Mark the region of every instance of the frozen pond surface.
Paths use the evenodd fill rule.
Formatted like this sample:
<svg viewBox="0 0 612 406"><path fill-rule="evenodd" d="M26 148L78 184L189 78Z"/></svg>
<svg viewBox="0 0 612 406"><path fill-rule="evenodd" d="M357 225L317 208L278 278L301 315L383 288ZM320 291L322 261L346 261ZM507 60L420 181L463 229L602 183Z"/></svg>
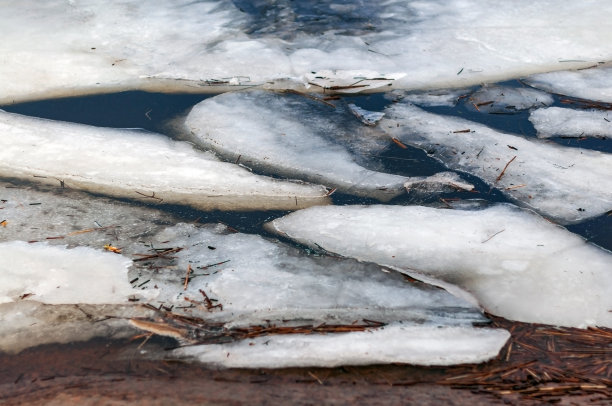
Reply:
<svg viewBox="0 0 612 406"><path fill-rule="evenodd" d="M125 337L142 331L172 337L182 346L170 355L225 367L323 366L394 362L434 365L483 361L495 356L508 337L507 332L474 326L487 322L480 308L513 319L564 325L610 325L612 215L610 142L606 132L612 47L600 39L612 33L608 2L516 2L491 5L473 1L393 1L375 5L363 1L325 2L172 1L160 6L131 0L115 4L53 1L35 9L25 3L0 2L3 12L0 81L0 199L0 249L7 260L0 267L0 350L13 351L44 343ZM382 204L392 214L355 219L329 235L344 244L341 251L313 238L302 245L275 239L262 225L306 206L331 204L330 213L350 205ZM338 225L322 214L306 221L295 233ZM421 283L385 267L417 270ZM254 328L267 328L275 334L243 339ZM410 248L403 247L403 233L416 226ZM432 213L412 220L401 210ZM394 260L369 256L376 247ZM568 116L581 123L576 129L562 123ZM360 244L356 239L378 232L384 233Z"/></svg>

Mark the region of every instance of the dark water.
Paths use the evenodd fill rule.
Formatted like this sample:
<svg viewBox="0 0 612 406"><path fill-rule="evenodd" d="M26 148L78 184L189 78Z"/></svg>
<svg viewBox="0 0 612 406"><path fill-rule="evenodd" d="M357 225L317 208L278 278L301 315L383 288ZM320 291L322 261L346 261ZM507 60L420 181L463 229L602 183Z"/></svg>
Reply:
<svg viewBox="0 0 612 406"><path fill-rule="evenodd" d="M99 126L119 128L140 128L150 131L164 133L164 124L167 120L185 112L192 106L210 96L196 95L170 95L131 91L121 93L31 102L0 107L7 111L32 116ZM461 100L453 107L423 107L427 110L439 114L456 116L480 123L502 131L535 138L536 131L528 120L529 111L519 111L508 114L486 114L477 111ZM409 147L405 149L393 144L377 155L377 161L382 162L384 171L408 176L426 176L445 170L444 166L421 150ZM198 219L202 223L220 221L240 231L265 234L260 226L264 223L287 213L284 212L259 212L243 213L203 212L182 206L165 206L165 210L191 221ZM389 204L423 204L445 206L445 201L456 199L478 199L484 203L507 202L503 194L485 184L477 178L467 174L461 175L476 186L475 192L461 192L428 196L408 194L394 200ZM612 215L604 215L586 222L566 227L571 231L581 235L588 240L612 251ZM368 95L343 97L338 103L353 103L368 110L382 111L392 100L383 94ZM568 147L593 149L612 153L612 141L596 139L582 140L552 139ZM375 204L374 200L336 193L332 195L335 204ZM518 80L501 83L506 86L523 86ZM568 106L555 96L555 105ZM466 89L467 94L475 89Z"/></svg>

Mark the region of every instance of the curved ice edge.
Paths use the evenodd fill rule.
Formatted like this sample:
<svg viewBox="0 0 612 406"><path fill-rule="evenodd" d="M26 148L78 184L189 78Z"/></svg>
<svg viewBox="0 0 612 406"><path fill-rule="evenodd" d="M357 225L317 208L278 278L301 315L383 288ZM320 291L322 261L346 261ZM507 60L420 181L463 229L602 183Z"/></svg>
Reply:
<svg viewBox="0 0 612 406"><path fill-rule="evenodd" d="M394 323L383 327L360 332L319 335L309 334L264 336L227 344L200 345L183 347L173 350L170 356L225 368L275 368L298 367L335 367L345 365L364 365L398 363L426 366L439 366L483 362L494 358L509 339L510 335L506 330L500 329L464 327L418 326Z"/></svg>

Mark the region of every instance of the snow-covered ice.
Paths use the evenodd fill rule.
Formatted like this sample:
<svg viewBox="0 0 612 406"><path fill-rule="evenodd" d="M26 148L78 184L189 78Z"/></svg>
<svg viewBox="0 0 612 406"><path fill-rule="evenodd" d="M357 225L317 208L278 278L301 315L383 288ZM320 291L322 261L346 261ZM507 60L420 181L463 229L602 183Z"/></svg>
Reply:
<svg viewBox="0 0 612 406"><path fill-rule="evenodd" d="M219 209L228 210L269 210L276 209L289 210L312 205L328 203L325 187L281 180L256 175L231 163L220 162L211 154L196 150L188 143L173 141L164 136L148 132L94 127L84 125L33 118L0 111L0 176L81 189L91 192L155 203L190 205L201 210Z"/></svg>
<svg viewBox="0 0 612 406"><path fill-rule="evenodd" d="M537 88L553 93L580 98L586 100L598 101L612 103L612 66L605 65L589 69L560 71L532 75L524 79L525 83Z"/></svg>
<svg viewBox="0 0 612 406"><path fill-rule="evenodd" d="M293 213L268 224L268 229L306 245L341 255L397 268L410 273L421 273L460 286L474 294L488 312L514 320L569 326L612 326L612 253L587 243L580 237L533 214L509 205L498 205L486 209L470 211L438 209L419 206L341 206L315 207Z"/></svg>
<svg viewBox="0 0 612 406"><path fill-rule="evenodd" d="M464 171L479 177L492 187L497 188L509 198L521 205L531 208L546 216L562 223L577 222L606 213L612 206L612 155L597 151L569 148L502 132L478 123L455 117L432 114L407 103L396 103L385 109L386 115L378 125L391 136L406 144L421 148L453 170Z"/></svg>
<svg viewBox="0 0 612 406"><path fill-rule="evenodd" d="M529 118L537 131L538 138L563 137L571 137L575 138L586 137L593 137L608 138L612 136L612 114L605 110L576 110L567 108L555 107L543 108L532 111Z"/></svg>
<svg viewBox="0 0 612 406"><path fill-rule="evenodd" d="M111 3L99 0L84 2L50 0L36 7L26 3L3 0L0 54L5 56L0 65L0 103L75 95L139 89L151 91L211 93L249 86L307 89L314 91L346 92L463 87L550 71L589 66L599 61L612 59L612 45L601 39L612 36L612 4L595 0L575 1L563 0L496 2L491 3L474 0L391 1L373 4L357 0L341 4L324 1L259 3L224 0L192 1L176 0L153 4L134 0Z"/></svg>

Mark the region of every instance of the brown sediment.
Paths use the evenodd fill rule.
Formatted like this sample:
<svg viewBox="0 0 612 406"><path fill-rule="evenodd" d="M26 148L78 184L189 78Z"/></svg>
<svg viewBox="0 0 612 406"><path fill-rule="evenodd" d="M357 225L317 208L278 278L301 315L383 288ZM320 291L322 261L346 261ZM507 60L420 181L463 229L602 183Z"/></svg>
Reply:
<svg viewBox="0 0 612 406"><path fill-rule="evenodd" d="M156 405L167 404L228 404L233 405L270 403L289 404L402 404L475 405L507 404L526 405L545 403L607 405L612 397L612 329L602 328L580 329L514 322L492 316L493 326L507 329L513 336L495 360L479 365L464 365L442 368L399 365L329 368L299 368L275 370L212 370L200 365L167 360L147 360L147 354L164 354L163 348L177 345L174 341L166 338L154 337L144 344L134 341L113 341L93 340L83 344L47 345L26 350L16 355L0 355L0 404L65 404L69 405L106 404ZM261 328L243 332L245 336L266 334ZM187 318L180 323L198 325L198 320ZM285 332L269 331L276 334Z"/></svg>

